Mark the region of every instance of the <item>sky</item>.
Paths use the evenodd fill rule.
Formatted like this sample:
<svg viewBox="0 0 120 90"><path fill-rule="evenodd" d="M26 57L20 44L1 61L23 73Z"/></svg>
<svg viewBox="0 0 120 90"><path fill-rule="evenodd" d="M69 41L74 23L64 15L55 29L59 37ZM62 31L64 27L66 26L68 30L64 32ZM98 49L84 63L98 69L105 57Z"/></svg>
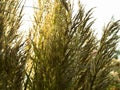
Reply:
<svg viewBox="0 0 120 90"><path fill-rule="evenodd" d="M96 20L93 26L93 30L94 28L97 34L98 32L98 38L100 38L102 33L102 29L104 25L105 25L110 21L113 16L115 20L116 20L120 19L120 0L80 0L83 5L84 6L86 11L94 7L95 7L93 14L93 16ZM24 27L27 28L29 28L26 26L30 26L33 24L29 21L32 20L33 10L33 8L30 8L34 5L32 4L37 0L26 0L26 2L25 6L26 6L24 10L24 14L25 13L23 20L24 18L24 23L26 23ZM77 0L73 0L76 2L77 2ZM77 10L77 7L76 8Z"/></svg>
<svg viewBox="0 0 120 90"><path fill-rule="evenodd" d="M115 20L116 20L120 19L120 0L81 0L81 1L87 10L88 10L93 7L95 7L93 15L95 19L96 17L96 20L94 26L95 30L98 32L98 36L100 39L101 35L103 26L107 24L111 19L113 16Z"/></svg>

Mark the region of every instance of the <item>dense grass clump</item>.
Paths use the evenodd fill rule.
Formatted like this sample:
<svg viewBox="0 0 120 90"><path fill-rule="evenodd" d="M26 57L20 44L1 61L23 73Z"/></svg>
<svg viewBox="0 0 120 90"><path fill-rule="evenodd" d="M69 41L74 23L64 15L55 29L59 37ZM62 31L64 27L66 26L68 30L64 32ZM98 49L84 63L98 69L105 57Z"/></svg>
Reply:
<svg viewBox="0 0 120 90"><path fill-rule="evenodd" d="M30 42L31 42L31 51L33 51L31 55L32 65L31 69L32 71L28 74L32 76L28 78L30 82L29 88L32 90L106 90L113 82L113 81L110 77L110 72L113 71L113 64L112 64L116 48L116 44L117 44L119 38L117 34L119 30L119 21L111 21L105 26L103 30L103 34L101 40L97 40L91 27L94 23L94 20L92 16L92 10L94 9L90 9L87 13L84 9L80 2L78 3L79 9L77 13L73 16L74 6L69 1L67 2L59 0L54 0L54 2L49 1L45 0L44 1L40 0L38 0L39 7L40 11L35 11L35 22L32 30ZM35 72L33 73L31 75L31 72Z"/></svg>
<svg viewBox="0 0 120 90"><path fill-rule="evenodd" d="M102 39L98 40L97 39L92 28L95 21L92 15L93 8L86 12L80 2L78 4L79 10L74 14L74 4L69 1L71 0L65 1L67 0L38 0L38 6L39 10L35 10L33 26L30 30L30 35L26 38L19 34L18 31L22 25L22 21L24 5L22 7L22 0L1 0L0 3L0 90L110 90L111 87L115 86L116 82L114 78L111 73L117 69L116 64L114 64L114 59L116 51L116 47L119 38L118 34L120 27L119 21L110 21L103 29ZM22 39L26 39L25 41Z"/></svg>
<svg viewBox="0 0 120 90"><path fill-rule="evenodd" d="M0 90L22 90L23 86L23 84L25 73L25 65L27 57L27 53L25 49L24 51L25 42L23 42L22 38L23 37L18 34L18 31L21 25L22 13L23 8L20 8L21 6L22 1L18 0L0 0Z"/></svg>

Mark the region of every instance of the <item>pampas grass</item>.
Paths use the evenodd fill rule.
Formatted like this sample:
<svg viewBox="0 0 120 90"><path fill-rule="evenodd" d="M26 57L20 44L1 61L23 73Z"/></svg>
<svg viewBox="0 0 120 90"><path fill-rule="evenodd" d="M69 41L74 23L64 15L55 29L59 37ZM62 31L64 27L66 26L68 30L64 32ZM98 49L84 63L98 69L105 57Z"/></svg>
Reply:
<svg viewBox="0 0 120 90"><path fill-rule="evenodd" d="M78 7L79 7L78 11L74 16L74 4L70 3L70 1L66 2L59 0L50 1L46 0L38 0L38 8L40 9L35 10L33 26L30 30L29 36L26 38L23 37L23 35L18 33L22 22L23 13L24 5L21 7L23 0L2 0L0 3L0 90L109 90L109 89L114 81L111 77L111 72L115 69L113 64L116 51L116 46L118 42L119 37L118 32L120 28L119 21L110 21L103 29L102 39L98 40L94 34L92 27L95 21L92 16L93 8L86 12L81 3L78 1Z"/></svg>
<svg viewBox="0 0 120 90"><path fill-rule="evenodd" d="M18 31L21 25L21 20L23 15L22 12L23 8L20 9L22 1L14 0L2 0L0 4L0 90L22 90L23 83L25 74L25 66L27 55L27 53L25 49L24 51L25 42L23 42L22 38L23 37L18 34Z"/></svg>
<svg viewBox="0 0 120 90"><path fill-rule="evenodd" d="M28 84L30 90L105 90L111 85L112 81L109 76L110 72L112 71L112 67L111 63L114 56L115 51L117 42L118 42L118 38L119 38L117 34L119 30L119 21L110 21L104 28L102 37L100 41L96 39L96 37L93 32L92 28L91 28L94 23L94 18L93 20L92 14L93 9L91 9L87 12L86 13L84 9L80 2L79 3L79 9L75 16L73 16L73 10L72 6L68 0L68 4L67 2L68 9L64 8L63 2L59 0L55 0L54 2L48 2L40 0L38 0L39 2L39 7L40 11L36 12L35 16L35 22L33 26L33 28L30 39L31 45L31 51L33 51L31 54L32 65L31 69L34 73L28 78L29 83ZM46 7L47 9L44 8Z"/></svg>

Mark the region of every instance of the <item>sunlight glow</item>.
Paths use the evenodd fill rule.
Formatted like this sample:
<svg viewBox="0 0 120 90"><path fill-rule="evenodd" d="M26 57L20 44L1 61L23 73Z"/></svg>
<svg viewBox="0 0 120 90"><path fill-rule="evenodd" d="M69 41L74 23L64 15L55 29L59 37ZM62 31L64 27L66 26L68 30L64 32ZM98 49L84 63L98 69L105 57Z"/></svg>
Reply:
<svg viewBox="0 0 120 90"><path fill-rule="evenodd" d="M93 29L97 30L96 31L97 34L98 32L98 38L100 38L102 33L102 29L104 25L105 25L110 21L113 16L115 20L120 19L120 8L119 3L120 5L120 0L80 0L83 5L84 6L86 11L87 11L92 8L95 7L93 14L93 16L96 20L94 26L93 24ZM33 17L32 18L33 14L33 8L28 7L25 7L24 13L25 12L24 20L26 24L24 27L27 29L30 25L31 26L32 23L30 21ZM33 7L34 4L32 4L38 0L26 0L26 2L25 6L30 6ZM75 3L77 3L77 0L74 0ZM77 10L77 7L76 8Z"/></svg>

